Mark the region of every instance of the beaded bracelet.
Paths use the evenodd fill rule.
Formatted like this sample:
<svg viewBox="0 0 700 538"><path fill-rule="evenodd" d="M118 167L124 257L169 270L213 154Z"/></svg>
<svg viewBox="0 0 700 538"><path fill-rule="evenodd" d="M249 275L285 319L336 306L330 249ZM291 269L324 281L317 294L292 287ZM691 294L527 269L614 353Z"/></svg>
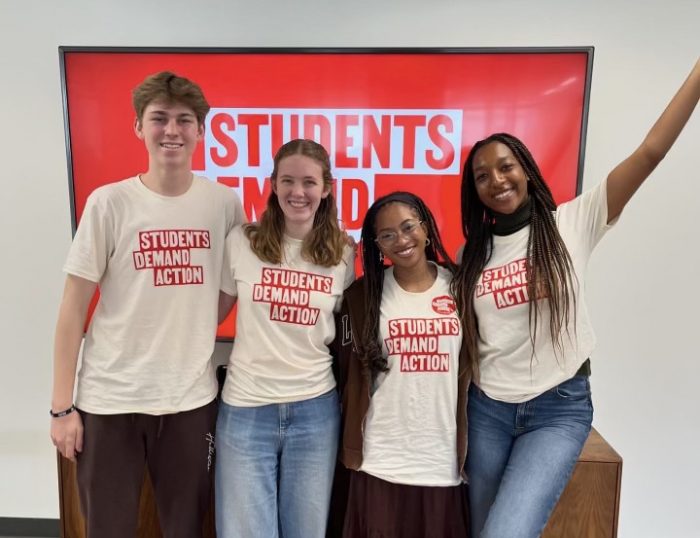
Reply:
<svg viewBox="0 0 700 538"><path fill-rule="evenodd" d="M49 412L52 418L58 418L63 417L75 411L76 409L75 405L73 403L68 409L58 412L53 412L50 408Z"/></svg>

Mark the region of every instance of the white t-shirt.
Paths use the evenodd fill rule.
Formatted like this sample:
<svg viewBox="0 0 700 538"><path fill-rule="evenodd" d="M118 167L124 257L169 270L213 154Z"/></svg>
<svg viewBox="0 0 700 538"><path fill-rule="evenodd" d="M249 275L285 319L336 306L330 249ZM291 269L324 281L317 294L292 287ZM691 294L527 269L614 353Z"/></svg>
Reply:
<svg viewBox="0 0 700 538"><path fill-rule="evenodd" d="M222 396L226 404L246 407L306 400L320 395L336 387L331 368L332 360L328 347L335 335L334 312L339 309L343 291L354 281L354 250L347 246L341 263L331 267L320 267L301 258L302 241L284 237L284 262L276 265L261 261L251 248L242 226L234 228L227 238L222 290L232 296L237 296L236 336L228 365L227 377Z"/></svg>
<svg viewBox="0 0 700 538"><path fill-rule="evenodd" d="M362 471L392 483L425 486L453 486L461 483L456 460L456 426L459 354L462 341L462 331L454 300L450 294L451 272L438 266L438 274L433 286L424 292L416 293L405 291L395 280L392 266L385 270L384 286L380 310L380 335L383 351L388 360L389 372L377 375L364 429Z"/></svg>
<svg viewBox="0 0 700 538"><path fill-rule="evenodd" d="M157 415L194 409L209 402L216 396L217 386L211 362L217 325L217 310L225 236L234 225L245 221L241 203L233 190L196 175L187 193L172 197L159 195L144 186L138 176L98 188L89 196L64 268L66 272L99 284L100 297L85 338L82 363L78 376L76 406L91 413L109 414L138 412Z"/></svg>
<svg viewBox="0 0 700 538"><path fill-rule="evenodd" d="M607 203L606 180L598 186L557 208L555 216L556 224L573 262L573 293L576 299L576 309L571 298L568 332L563 330L563 351L553 346L549 326L549 308L547 300L540 300L540 312L533 356L530 333L526 270L526 253L530 225L508 236L493 236L494 248L492 257L479 278L475 295L475 308L479 326L480 387L490 398L515 403L528 401L573 376L595 347L595 337L586 307L584 278L591 251L611 226L607 224Z"/></svg>

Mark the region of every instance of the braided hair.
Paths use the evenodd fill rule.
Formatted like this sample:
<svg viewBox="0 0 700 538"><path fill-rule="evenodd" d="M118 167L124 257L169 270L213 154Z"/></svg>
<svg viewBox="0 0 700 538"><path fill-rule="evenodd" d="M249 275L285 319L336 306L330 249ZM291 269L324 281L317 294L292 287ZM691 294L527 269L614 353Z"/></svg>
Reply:
<svg viewBox="0 0 700 538"><path fill-rule="evenodd" d="M546 299L550 309L549 328L555 350L562 350L562 330L568 331L569 321L573 311L574 320L576 299L572 293L575 277L572 260L558 230L554 217L556 206L551 191L545 182L535 161L527 147L517 137L504 133L498 133L476 143L473 147L464 166L461 187L461 211L463 232L466 242L461 263L452 284L452 290L456 300L464 328L464 337L472 365L476 368L478 357L478 322L475 311L474 298L477 282L493 251L493 213L480 201L476 188L473 166L475 156L479 149L493 142L500 142L509 148L522 167L527 177L527 189L531 201L530 228L527 246L527 290L529 301L530 338L534 355L534 346L540 312L539 299Z"/></svg>
<svg viewBox="0 0 700 538"><path fill-rule="evenodd" d="M385 267L382 254L376 241L376 220L380 210L390 204L399 203L408 206L425 225L429 242L425 248L426 259L447 267L454 274L456 268L442 243L437 225L431 211L419 197L412 193L397 191L386 195L376 200L368 210L365 216L361 233L362 261L364 276L364 293L366 312L360 340L360 354L364 371L373 374L388 371L387 359L383 356L379 336L380 307L382 297Z"/></svg>

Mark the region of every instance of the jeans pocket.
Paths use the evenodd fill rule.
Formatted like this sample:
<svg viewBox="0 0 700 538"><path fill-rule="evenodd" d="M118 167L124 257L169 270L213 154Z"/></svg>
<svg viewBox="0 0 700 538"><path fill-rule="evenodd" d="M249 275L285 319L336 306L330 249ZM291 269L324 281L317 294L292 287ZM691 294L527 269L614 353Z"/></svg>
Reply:
<svg viewBox="0 0 700 538"><path fill-rule="evenodd" d="M556 394L561 398L568 400L581 400L590 398L590 388L588 376L574 376L574 377L558 385L555 389Z"/></svg>

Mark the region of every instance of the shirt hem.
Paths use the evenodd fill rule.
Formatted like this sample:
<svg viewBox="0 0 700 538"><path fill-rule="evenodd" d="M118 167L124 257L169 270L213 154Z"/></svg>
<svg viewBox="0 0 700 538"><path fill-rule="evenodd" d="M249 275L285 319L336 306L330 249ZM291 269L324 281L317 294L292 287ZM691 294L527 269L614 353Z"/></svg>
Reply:
<svg viewBox="0 0 700 538"><path fill-rule="evenodd" d="M134 406L121 404L107 407L100 405L92 405L88 402L85 402L78 399L75 404L78 409L93 414L107 415L128 414L132 413L153 415L157 416L190 411L209 404L216 398L217 393L213 392L211 395L182 405L171 407L147 407L135 405Z"/></svg>
<svg viewBox="0 0 700 538"><path fill-rule="evenodd" d="M336 389L336 383L325 387L319 391L314 391L313 393L291 396L286 396L275 398L259 398L243 399L231 398L230 395L222 394L222 401L228 405L238 407L258 407L268 405L290 403L294 403L309 400L317 397Z"/></svg>
<svg viewBox="0 0 700 538"><path fill-rule="evenodd" d="M364 468L364 467L360 467L359 471L370 475L381 480L395 484L422 487L454 487L462 484L461 478L457 477L454 482L450 481L445 482L439 481L426 482L406 480L398 479L395 477L388 475L383 475L380 473L373 472Z"/></svg>

